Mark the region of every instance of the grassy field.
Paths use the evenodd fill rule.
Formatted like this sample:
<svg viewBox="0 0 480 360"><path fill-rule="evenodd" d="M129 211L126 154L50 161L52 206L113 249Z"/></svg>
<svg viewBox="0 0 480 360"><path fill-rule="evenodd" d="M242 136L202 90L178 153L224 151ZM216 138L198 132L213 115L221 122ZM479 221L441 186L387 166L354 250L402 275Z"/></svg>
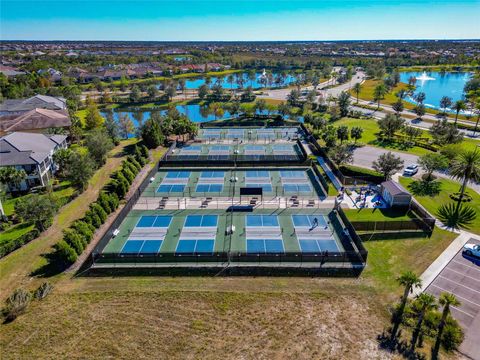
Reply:
<svg viewBox="0 0 480 360"><path fill-rule="evenodd" d="M435 215L439 206L443 204L453 202L449 195L458 192L460 188L460 184L448 179L438 179L441 185L440 192L434 196L425 196L415 195L415 197L431 214ZM475 209L478 215L480 212L480 195L472 189L468 188L467 193L472 197L472 201L467 204ZM480 235L480 216L477 216L471 227L467 230ZM406 189L411 189L411 185L415 180L411 178L400 177L400 182Z"/></svg>
<svg viewBox="0 0 480 360"><path fill-rule="evenodd" d="M2 325L0 344L3 359L32 358L112 358L153 357L194 359L199 358L212 359L220 357L228 359L249 358L282 358L291 356L301 359L393 359L393 355L379 349L375 338L390 322L387 307L401 292L394 278L407 268L420 273L447 247L455 235L437 229L432 238L379 241L366 243L369 253L369 265L359 279L284 277L130 277L71 278L65 275L57 279L54 292L45 301L33 303L26 313L10 324Z"/></svg>
<svg viewBox="0 0 480 360"><path fill-rule="evenodd" d="M371 208L363 208L361 209L352 209L344 210L346 214L350 221L390 221L395 220L399 221L402 220L408 220L412 218L406 211L402 210L398 210L390 208L389 209Z"/></svg>

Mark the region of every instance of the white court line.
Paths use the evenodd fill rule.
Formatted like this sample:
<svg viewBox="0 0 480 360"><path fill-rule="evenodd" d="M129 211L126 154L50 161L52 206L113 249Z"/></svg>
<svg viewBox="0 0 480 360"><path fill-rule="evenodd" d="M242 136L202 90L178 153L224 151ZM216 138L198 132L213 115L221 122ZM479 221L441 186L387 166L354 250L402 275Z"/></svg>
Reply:
<svg viewBox="0 0 480 360"><path fill-rule="evenodd" d="M444 276L440 275L439 274L439 278L445 279L446 280L452 282L457 285L462 286L472 291L476 292L480 294L480 291L477 290L469 287L467 286L450 279Z"/></svg>
<svg viewBox="0 0 480 360"><path fill-rule="evenodd" d="M471 279L475 281L480 282L480 279L471 277L471 276L466 275L460 272L446 267L445 269L444 267L444 272L445 270L447 271L451 271L459 274L463 276Z"/></svg>
<svg viewBox="0 0 480 360"><path fill-rule="evenodd" d="M466 267L470 269L476 270L476 271L480 272L480 269L476 268L478 267L471 266L467 264L465 264L454 259L451 261Z"/></svg>
<svg viewBox="0 0 480 360"><path fill-rule="evenodd" d="M455 295L456 297L468 302L473 303L475 305L480 306L480 305L477 304L473 302L472 301L465 298L456 294ZM445 292L447 292L451 293L451 292L438 286L438 285L433 284L429 285L437 288ZM474 318L475 316L468 313L462 310L461 311L458 307L454 307L458 310Z"/></svg>

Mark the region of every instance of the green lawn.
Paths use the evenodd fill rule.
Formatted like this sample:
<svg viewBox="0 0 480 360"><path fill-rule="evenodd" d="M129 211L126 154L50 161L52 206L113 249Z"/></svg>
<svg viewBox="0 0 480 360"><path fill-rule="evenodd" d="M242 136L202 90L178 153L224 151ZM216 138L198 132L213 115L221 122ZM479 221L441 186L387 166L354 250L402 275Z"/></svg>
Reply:
<svg viewBox="0 0 480 360"><path fill-rule="evenodd" d="M382 209L374 208L376 209L368 208L363 208L361 209L354 209L344 210L345 214L346 214L350 221L379 221L404 220L408 220L412 218L407 211L403 210L390 209Z"/></svg>
<svg viewBox="0 0 480 360"><path fill-rule="evenodd" d="M368 265L362 276L375 282L376 286L379 291L392 292L398 291L399 287L395 279L403 272L409 270L421 275L426 269L446 248L458 235L457 234L436 228L430 238L421 238L373 241L363 242L369 253L367 263Z"/></svg>
<svg viewBox="0 0 480 360"><path fill-rule="evenodd" d="M435 215L439 206L448 203L453 202L449 195L458 191L460 187L460 184L451 180L445 179L439 179L441 186L439 194L434 196L418 195L414 195L417 200L432 214ZM472 189L468 188L467 193L472 197L472 201L467 204L475 209L478 215L471 227L467 230L480 235L480 195ZM406 189L411 189L410 185L415 181L413 178L400 177L400 182Z"/></svg>
<svg viewBox="0 0 480 360"><path fill-rule="evenodd" d="M30 225L23 223L21 223L16 225L12 226L5 231L1 233L0 240L0 244L9 242L10 241L16 239L21 236L30 231L34 228L34 225Z"/></svg>

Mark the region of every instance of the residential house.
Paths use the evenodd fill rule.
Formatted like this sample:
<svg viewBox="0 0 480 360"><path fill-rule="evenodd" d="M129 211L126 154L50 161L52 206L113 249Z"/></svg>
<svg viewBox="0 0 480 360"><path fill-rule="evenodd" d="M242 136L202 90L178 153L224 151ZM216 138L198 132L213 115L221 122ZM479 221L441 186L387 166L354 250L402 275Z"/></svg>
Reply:
<svg viewBox="0 0 480 360"><path fill-rule="evenodd" d="M4 74L7 77L13 77L26 74L25 72L21 71L14 67L2 65L0 65L0 73Z"/></svg>
<svg viewBox="0 0 480 360"><path fill-rule="evenodd" d="M67 111L65 110L53 110L37 108L20 114L0 116L0 135L7 133L18 131L35 132L41 132L51 128L61 128L66 129L71 126L71 120Z"/></svg>
<svg viewBox="0 0 480 360"><path fill-rule="evenodd" d="M21 132L14 132L0 138L0 167L6 167L13 166L19 170L23 169L27 175L26 179L22 181L18 188L14 184L9 184L9 191L23 191L36 186L46 186L56 170L56 166L53 161L53 154L61 149L67 148L67 136L63 135L50 135Z"/></svg>
<svg viewBox="0 0 480 360"><path fill-rule="evenodd" d="M65 99L60 97L55 97L43 95L36 95L26 99L7 99L2 103L0 105L0 116L5 115L17 115L22 114L37 108L53 110L66 110L67 108Z"/></svg>

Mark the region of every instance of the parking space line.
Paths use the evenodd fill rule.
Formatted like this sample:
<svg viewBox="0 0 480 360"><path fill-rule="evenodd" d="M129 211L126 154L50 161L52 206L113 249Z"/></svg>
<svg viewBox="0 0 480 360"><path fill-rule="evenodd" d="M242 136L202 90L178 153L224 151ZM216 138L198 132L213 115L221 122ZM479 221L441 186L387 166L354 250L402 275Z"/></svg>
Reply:
<svg viewBox="0 0 480 360"><path fill-rule="evenodd" d="M480 279L469 276L464 274L460 272L446 267L445 269L444 267L444 272L445 270L454 272L463 276L471 279L480 283Z"/></svg>
<svg viewBox="0 0 480 360"><path fill-rule="evenodd" d="M442 278L448 281L455 283L455 284L460 286L465 287L465 288L478 293L480 294L480 291L477 290L462 284L448 278L444 276L440 275L439 274L439 278Z"/></svg>
<svg viewBox="0 0 480 360"><path fill-rule="evenodd" d="M458 298L464 300L473 304L477 306L480 306L480 305L475 303L470 300L456 294L453 294ZM452 292L445 289L437 285L433 284L430 285L434 287L435 287L443 291L443 292L447 292L452 293ZM472 317L473 319L475 316L476 315L472 315L456 307L454 307L458 310Z"/></svg>
<svg viewBox="0 0 480 360"><path fill-rule="evenodd" d="M454 262L463 266L465 266L470 269L473 269L479 272L480 272L480 269L476 268L478 267L467 265L469 264L465 264L454 259L451 261Z"/></svg>

